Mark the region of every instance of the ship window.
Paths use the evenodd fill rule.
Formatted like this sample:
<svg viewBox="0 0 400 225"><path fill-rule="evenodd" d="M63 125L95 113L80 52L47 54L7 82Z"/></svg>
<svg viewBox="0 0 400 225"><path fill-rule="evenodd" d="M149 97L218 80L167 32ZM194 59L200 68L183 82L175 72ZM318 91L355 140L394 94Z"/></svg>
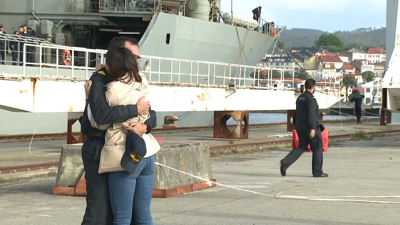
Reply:
<svg viewBox="0 0 400 225"><path fill-rule="evenodd" d="M169 44L170 42L170 33L167 33L166 38L166 44Z"/></svg>

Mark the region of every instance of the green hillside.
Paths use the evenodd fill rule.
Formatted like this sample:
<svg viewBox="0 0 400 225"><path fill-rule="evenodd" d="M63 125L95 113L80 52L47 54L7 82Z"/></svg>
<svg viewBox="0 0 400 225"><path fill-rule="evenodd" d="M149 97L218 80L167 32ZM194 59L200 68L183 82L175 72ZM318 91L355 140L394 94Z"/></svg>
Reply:
<svg viewBox="0 0 400 225"><path fill-rule="evenodd" d="M385 47L386 33L386 28L380 28L374 30L370 28L362 28L352 31L338 31L333 33L340 37L344 43L348 48L353 47L361 47L365 48L374 47ZM311 47L315 42L321 34L328 33L320 30L295 28L293 29L288 29L284 31L280 39L281 39L287 48L300 47Z"/></svg>

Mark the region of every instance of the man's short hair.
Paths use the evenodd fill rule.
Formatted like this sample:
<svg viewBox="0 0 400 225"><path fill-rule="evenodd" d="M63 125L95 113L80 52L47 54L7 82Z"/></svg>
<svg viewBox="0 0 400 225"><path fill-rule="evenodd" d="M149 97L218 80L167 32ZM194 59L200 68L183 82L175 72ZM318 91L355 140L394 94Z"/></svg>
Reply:
<svg viewBox="0 0 400 225"><path fill-rule="evenodd" d="M126 42L128 42L134 45L138 46L138 43L136 39L131 38L123 36L119 36L121 37L117 37L113 38L109 43L108 48L109 51L111 48L120 47L124 47Z"/></svg>
<svg viewBox="0 0 400 225"><path fill-rule="evenodd" d="M314 79L307 79L305 83L305 89L308 89L306 90L313 88L311 87L315 86L316 82Z"/></svg>

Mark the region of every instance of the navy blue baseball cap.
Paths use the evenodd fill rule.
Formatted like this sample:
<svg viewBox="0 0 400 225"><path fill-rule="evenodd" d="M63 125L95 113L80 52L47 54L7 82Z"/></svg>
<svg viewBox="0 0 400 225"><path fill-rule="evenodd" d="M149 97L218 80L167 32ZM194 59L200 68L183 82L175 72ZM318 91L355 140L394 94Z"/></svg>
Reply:
<svg viewBox="0 0 400 225"><path fill-rule="evenodd" d="M126 149L123 156L121 160L121 167L131 174L133 174L139 162L143 159L147 152L146 147L146 145L143 139L139 135L134 132L128 131L126 137Z"/></svg>

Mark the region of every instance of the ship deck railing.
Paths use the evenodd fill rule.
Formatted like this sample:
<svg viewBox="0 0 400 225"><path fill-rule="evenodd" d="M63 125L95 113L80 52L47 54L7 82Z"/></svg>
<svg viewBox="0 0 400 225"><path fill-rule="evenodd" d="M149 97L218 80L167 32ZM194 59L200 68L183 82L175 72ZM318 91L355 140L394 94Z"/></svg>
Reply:
<svg viewBox="0 0 400 225"><path fill-rule="evenodd" d="M240 17L234 14L237 18L238 19L237 23L233 24L231 21L231 12L220 11L220 13L217 17L217 22L224 24L228 24L246 28L248 29L257 30L260 32L273 36L272 23L272 21L268 21L264 19L260 18L259 21L250 18L246 18ZM285 26L277 25L274 24L274 28L277 34L285 28Z"/></svg>
<svg viewBox="0 0 400 225"><path fill-rule="evenodd" d="M89 13L112 14L127 14L131 15L144 14L153 14L157 12L162 12L176 14L180 13L185 17L186 11L184 1L179 3L168 1L161 1L155 0L151 2L144 0L100 0L96 1L88 0L62 0L65 11L75 13ZM239 26L238 22L234 25L249 29L253 29L266 34L272 34L271 29L272 22L261 18L259 21L255 21L251 18L243 18L237 17L241 20ZM228 12L221 11L217 18L219 23L228 24L232 25L232 23L227 21L227 17L224 20L223 15L232 15ZM277 34L286 27L285 26L275 25L274 27ZM209 11L204 13L209 17Z"/></svg>
<svg viewBox="0 0 400 225"><path fill-rule="evenodd" d="M169 86L194 87L222 88L229 89L256 89L279 90L294 90L299 87L295 81L295 74L293 69L282 69L218 62L213 62L171 58L145 55L141 55L139 67L146 76L149 81L150 85ZM30 44L24 44L23 49L22 66L13 66L9 64L2 67L0 71L0 79L11 79L16 80L20 79L37 78L45 80L50 79L61 81L87 81L96 70L95 65L104 65L106 61L106 54L107 50L97 49L91 49L50 44L42 44L38 45ZM28 59L28 54L34 54L35 61L31 63ZM334 88L328 91L333 95L339 91ZM29 52L28 49L35 49L35 52ZM332 87L335 87L332 81Z"/></svg>
<svg viewBox="0 0 400 225"><path fill-rule="evenodd" d="M152 14L157 11L161 11L163 6L167 6L170 8L178 8L183 6L183 4L179 3L174 4L168 1L164 1L154 0L153 2L146 0L62 0L64 10L68 12L77 13L96 13L119 14Z"/></svg>
<svg viewBox="0 0 400 225"><path fill-rule="evenodd" d="M40 45L41 44L51 45L52 43L49 41L41 38L33 37L29 37L20 35L8 34L0 34L0 53L1 55L0 59L0 63L4 65L5 64L12 63L17 64L22 62L23 50L23 46L26 44ZM28 48L27 51L30 52L36 50ZM11 46L15 47L12 50Z"/></svg>
<svg viewBox="0 0 400 225"><path fill-rule="evenodd" d="M8 34L0 34L0 41L4 41L8 42L13 41L30 44L53 44L49 41L41 38L33 37L29 37L20 35Z"/></svg>

